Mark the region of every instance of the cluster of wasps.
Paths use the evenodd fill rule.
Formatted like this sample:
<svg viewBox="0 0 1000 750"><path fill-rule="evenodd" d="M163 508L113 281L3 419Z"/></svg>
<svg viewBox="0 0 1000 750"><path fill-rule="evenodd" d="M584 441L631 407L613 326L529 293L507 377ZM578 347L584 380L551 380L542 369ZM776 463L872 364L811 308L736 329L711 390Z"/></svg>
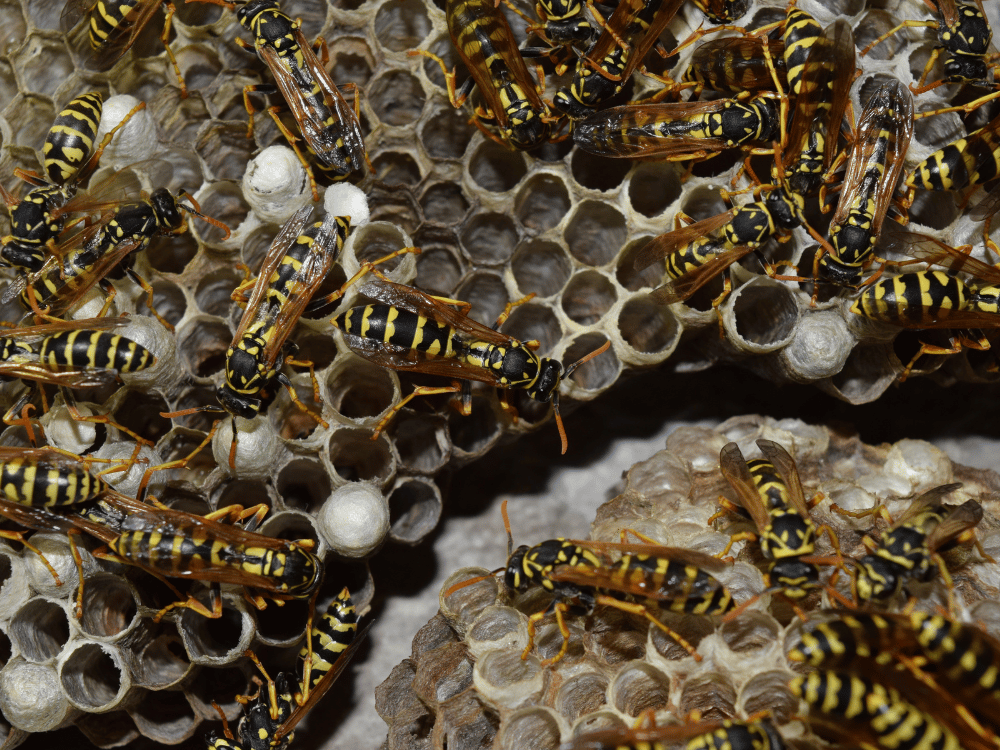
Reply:
<svg viewBox="0 0 1000 750"><path fill-rule="evenodd" d="M866 554L855 560L845 558L832 528L815 523L809 511L823 496L807 501L795 461L786 449L772 440L758 439L761 457L747 460L735 441L720 450L721 475L734 491L738 505L721 496L718 518L735 513L753 522L753 531L736 532L718 557L688 549L661 546L632 530L623 529L620 543L555 539L513 549L506 505L503 510L510 557L502 571L505 589L517 604L524 593L539 589L551 599L528 617L526 659L535 645L537 624L553 614L563 645L541 663L543 667L567 658L571 636L565 617L572 612L588 616L601 606L648 620L700 661L697 649L662 621L661 611L731 620L760 599L761 593L738 605L723 582L729 550L736 541L756 541L766 569L767 593L777 595L791 604L801 621L787 657L815 669L790 681L790 689L809 706L808 720L818 733L851 747L919 750L998 747L1000 726L994 704L1000 697L1000 643L975 626L954 621L947 616L914 611L913 587L942 578L950 599L953 585L943 554L953 547L974 543L987 561L973 534L984 512L975 499L952 505L944 502L961 484L937 486L915 498L899 518L892 520L882 505L858 514L831 505L831 511L850 516L884 516L888 523L877 539L865 537ZM580 734L561 750L660 750L686 742L687 750L778 750L786 745L767 712L739 721L705 722L696 717L686 723L657 726L651 711L635 725ZM840 608L806 614L798 605L823 590ZM837 576L852 567L850 599L833 587ZM905 592L912 595L903 615L885 613ZM819 555L816 542L827 533L834 555ZM460 581L444 593L445 599L482 578ZM832 569L828 581L820 579L823 566ZM629 533L640 538L639 544L627 541Z"/></svg>
<svg viewBox="0 0 1000 750"><path fill-rule="evenodd" d="M988 350L998 311L996 290L1000 275L993 266L970 256L971 246L953 247L933 237L901 229L917 190L971 193L994 182L1000 165L1000 116L929 156L904 177L903 166L916 119L954 111L988 111L1000 92L991 74L998 57L980 0L925 0L935 20L902 22L859 52L863 56L906 27L936 28L939 40L917 85L909 88L890 76L876 76L862 83L857 124L848 105L858 54L850 27L842 18L825 28L791 0L783 20L751 30L730 25L746 12L748 3L725 0L698 3L709 21L739 34L699 45L679 82L652 75L665 86L647 99L609 107L642 64L684 2L680 0L631 0L619 3L607 19L583 0L539 1L538 18L526 27L547 45L518 49L503 13L489 0L451 0L445 9L452 40L472 77L457 91L454 74L445 72L452 102L458 107L474 83L487 105L476 108L476 122L493 137L514 148L533 149L568 126L576 147L604 157L697 162L733 151L746 154L744 166L755 200L697 222L680 213L674 230L652 239L635 257L636 270L665 264L666 282L651 294L662 305L684 301L724 274L721 293L711 301L717 309L730 290L728 267L755 252L770 277L813 286L813 304L820 294L853 296L852 314L910 329L945 329L945 343L929 334L900 376L905 379L923 354L953 354L965 347ZM813 238L811 276L786 262L772 264L760 251L771 238L785 241L800 227ZM961 84L976 92L967 104L914 114L913 97L946 84ZM572 80L546 102L542 65L536 83L524 62L533 56L558 61L556 72L575 60ZM1000 191L994 188L971 209L970 217L982 223L986 251L998 251L989 234L990 219L1000 208ZM821 212L828 213L827 193L839 190L841 196L825 233L815 230L807 219L817 193ZM761 183L751 167L752 156L773 155L770 184ZM702 27L672 52L677 53L716 29ZM895 221L881 231L895 199ZM926 83L937 65L943 69L941 79ZM585 4L591 7L595 21L586 19ZM895 198L901 177L906 193ZM923 263L922 271L903 267Z"/></svg>

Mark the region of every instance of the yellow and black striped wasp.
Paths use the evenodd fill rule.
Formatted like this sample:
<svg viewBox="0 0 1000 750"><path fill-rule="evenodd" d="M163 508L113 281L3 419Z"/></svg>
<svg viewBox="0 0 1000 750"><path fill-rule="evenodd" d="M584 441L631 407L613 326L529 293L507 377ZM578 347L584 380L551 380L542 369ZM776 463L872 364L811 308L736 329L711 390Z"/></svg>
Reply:
<svg viewBox="0 0 1000 750"><path fill-rule="evenodd" d="M859 282L865 266L869 264L900 175L913 130L913 114L912 97L904 85L897 80L891 79L880 83L871 94L859 119L838 205L829 229L831 252L818 259L819 278L842 285L854 285Z"/></svg>
<svg viewBox="0 0 1000 750"><path fill-rule="evenodd" d="M964 732L960 736L938 719L955 701L943 693L933 706L921 707L910 701L913 695L881 682L886 676L880 672L877 681L864 676L831 670L821 670L794 679L789 683L792 691L809 705L809 722L826 730L839 740L870 750L986 750L990 745L979 740L970 732Z"/></svg>
<svg viewBox="0 0 1000 750"><path fill-rule="evenodd" d="M734 95L743 93L785 89L787 85L783 40L745 34L740 36L708 40L697 47L682 78L682 86L693 86L697 95L704 89Z"/></svg>
<svg viewBox="0 0 1000 750"><path fill-rule="evenodd" d="M732 536L722 555L727 554L735 541L759 539L761 550L770 561L767 576L769 588L778 592L794 603L807 597L811 591L821 587L818 565L810 558L815 558L817 537L826 532L839 557L839 544L830 527L825 525L817 527L812 520L794 459L782 446L770 440L758 439L756 443L764 458L746 460L735 441L727 444L719 454L722 474L736 492L740 503L739 508L720 498L723 509L712 518L718 517L726 511L738 512L742 509L749 515L757 529L757 534L746 532Z"/></svg>
<svg viewBox="0 0 1000 750"><path fill-rule="evenodd" d="M0 380L19 379L42 387L48 385L60 388L67 408L75 420L109 425L130 436L140 444L148 442L106 415L85 415L79 412L70 390L105 386L121 380L120 375L134 373L151 367L156 361L155 356L143 346L117 333L113 329L126 325L126 318L96 318L0 330ZM19 411L25 399L21 398L3 418L5 424L21 424L20 420L13 420L14 412ZM26 421L26 429L33 430Z"/></svg>
<svg viewBox="0 0 1000 750"><path fill-rule="evenodd" d="M141 191L137 198L120 202L102 216L100 221L81 231L59 245L56 252L36 271L16 280L4 291L3 300L7 301L18 294L22 306L40 317L57 318L66 314L95 285L100 284L108 296L102 314L109 309L116 292L105 276L116 267L147 293L147 307L170 331L173 327L158 314L152 303L153 288L132 269L134 254L146 248L156 237L184 233L187 228L183 213L191 214L229 234L229 227L203 214L192 196L184 192L173 195L167 188L158 188L148 195ZM117 181L123 178L114 174L111 179Z"/></svg>
<svg viewBox="0 0 1000 750"><path fill-rule="evenodd" d="M572 83L559 89L554 98L554 107L575 121L586 117L602 102L616 95L621 91L682 5L684 0L622 0L604 25L600 36L577 63Z"/></svg>
<svg viewBox="0 0 1000 750"><path fill-rule="evenodd" d="M697 722L678 725L627 728L618 727L589 732L577 736L562 746L560 750L665 750L678 747L683 743L684 750L784 750L786 744L769 720L761 719L747 722L728 720L717 722Z"/></svg>
<svg viewBox="0 0 1000 750"><path fill-rule="evenodd" d="M714 24L731 24L747 13L750 5L750 0L693 0L694 4L701 10L709 21Z"/></svg>
<svg viewBox="0 0 1000 750"><path fill-rule="evenodd" d="M979 329L995 329L1000 323L1000 270L968 254L969 248L954 248L934 238L917 233L896 230L886 235L882 251L904 254L909 260L886 262L886 266L893 265L902 267L915 262L926 262L932 266L925 270L902 273L867 284L849 310L865 318L910 329L951 329L949 347L924 342L902 373L901 380L905 380L923 354L945 355L958 353L963 348L990 349L990 342ZM965 282L956 273L968 274L973 280Z"/></svg>
<svg viewBox="0 0 1000 750"><path fill-rule="evenodd" d="M725 570L726 564L717 558L697 551L648 543L626 543L626 530L622 532L622 543L583 540L551 539L530 547L523 545L514 550L505 501L501 509L508 538L508 562L495 573L503 572L504 585L510 594L523 593L537 587L554 597L547 607L531 615L528 622L528 641L521 658L526 659L534 644L536 625L553 612L563 641L559 653L541 662L543 666L558 662L569 650L570 632L565 622L565 614L578 607L589 615L600 605L642 617L672 638L699 661L700 656L689 642L658 619L651 610L660 608L678 613L708 616L727 613L734 605L732 595L713 574ZM474 578L456 584L444 593L445 597L482 579Z"/></svg>
<svg viewBox="0 0 1000 750"><path fill-rule="evenodd" d="M578 367L607 350L610 342L565 367L556 359L537 356L533 351L539 344L534 341L523 342L498 331L515 307L531 298L509 303L492 328L481 324L468 316L469 303L435 297L415 288L391 282L368 263L345 287L357 280L370 269L380 281L364 285L360 293L377 303L354 307L336 316L331 322L340 329L352 350L375 364L401 371L430 374L459 379L462 383L444 387L419 387L391 408L376 426L375 437L382 431L394 415L416 396L462 392L462 414L471 414L471 381L485 382L501 389L523 389L532 399L546 404L551 400L564 454L568 444L559 409L559 387ZM513 411L502 393L501 402L507 410Z"/></svg>
<svg viewBox="0 0 1000 750"><path fill-rule="evenodd" d="M171 0L68 0L62 12L61 23L62 30L68 34L82 19L87 23L89 43L96 62L102 68L108 67L121 58L136 42L157 11L162 7L165 15L163 27L160 37L177 78L182 97L186 98L188 94L184 79L169 43L172 21L176 8Z"/></svg>
<svg viewBox="0 0 1000 750"><path fill-rule="evenodd" d="M636 257L635 268L639 271L665 258L667 282L652 293L651 297L662 304L684 301L726 269L777 234L786 234L796 227L803 226L822 243L826 242L804 221L805 196L817 191L832 162L854 70L854 52L853 35L847 23L841 19L833 23L808 45L810 56L801 81L802 94L798 96L785 142L774 151L781 161L775 172L778 184L770 187L764 198L656 237L647 244ZM730 289L727 277L723 293L712 302L717 308ZM776 278L800 281L800 277L778 277L770 264L765 264L767 272Z"/></svg>
<svg viewBox="0 0 1000 750"><path fill-rule="evenodd" d="M280 229L266 254L249 296L245 296L246 285L234 291L233 300L245 303L245 310L226 354L225 381L215 392L221 407L202 407L161 415L170 418L201 411L218 411L231 415L233 431L229 465L234 466L238 435L237 417L250 420L259 416L273 398L275 385L284 386L297 406L313 416L317 423L327 426L320 415L314 413L299 399L291 382L281 371L286 364L309 364L292 360L295 349L288 339L300 317L311 306L327 304L328 298L312 299L339 255L349 231L350 217L325 216L324 220L306 227L312 209L307 206L294 213ZM211 440L218 426L218 421L195 454Z"/></svg>
<svg viewBox="0 0 1000 750"><path fill-rule="evenodd" d="M907 177L906 184L909 188L939 191L960 191L986 183L996 178L1000 172L1000 115L997 115L983 127L943 147L918 164Z"/></svg>
<svg viewBox="0 0 1000 750"><path fill-rule="evenodd" d="M305 144L320 171L332 180L344 179L365 168L373 169L367 155L358 115L360 103L356 92L354 109L349 106L325 67L303 35L300 21L294 21L281 11L276 0L250 0L237 8L236 15L239 23L253 35L253 44L237 37L236 41L242 47L253 52L268 68L275 80L275 85L265 84L248 85L244 90L244 102L249 115L248 137L253 137L253 115L255 111L249 98L250 93L282 94L298 126ZM279 107L270 107L267 111L298 156L308 175L314 200L318 200L318 192L311 164L297 145L300 138L290 131L278 117ZM238 6L223 0L215 2L231 9ZM326 56L325 41L319 38L318 43Z"/></svg>
<svg viewBox="0 0 1000 750"><path fill-rule="evenodd" d="M938 551L957 544L973 541L982 555L988 558L975 536L974 530L984 514L979 503L971 499L957 506L944 505L944 498L962 486L959 482L934 488L915 498L905 512L883 532L879 542L870 553L855 561L854 587L858 600L863 603L885 603L902 590L909 581L928 582L940 573L951 595L951 578ZM854 517L879 513L888 518L883 506L859 513L849 512L833 506L834 511Z"/></svg>
<svg viewBox="0 0 1000 750"><path fill-rule="evenodd" d="M780 129L779 110L772 97L764 95L742 101L737 99L624 105L597 112L575 123L573 134L575 144L581 149L598 155L617 158L656 158L671 161L707 158L728 149L745 148L751 153L773 153L766 145L777 137Z"/></svg>
<svg viewBox="0 0 1000 750"><path fill-rule="evenodd" d="M470 77L460 89L456 89L456 73L448 71L443 60L427 50L414 50L410 55L423 55L437 62L444 72L449 98L453 106L460 109L475 85L485 103L485 108L476 108L474 121L487 136L497 140L485 124L494 122L503 142L516 149L531 149L547 141L554 120L539 91L541 85L532 79L505 16L492 0L448 0L445 10L450 37L457 52L470 73Z"/></svg>
<svg viewBox="0 0 1000 750"><path fill-rule="evenodd" d="M587 4L585 0L538 0L535 5L535 11L540 23L526 26L526 33L536 34L548 47L522 47L520 50L522 57L532 57L551 56L559 50L586 45L588 48L598 32L587 19L584 10Z"/></svg>
<svg viewBox="0 0 1000 750"><path fill-rule="evenodd" d="M25 274L37 272L55 252L57 243L67 226L67 216L76 213L93 213L105 210L121 199L120 187L115 180L106 180L83 195L76 196L78 188L97 169L101 155L113 137L146 103L140 103L106 134L97 148L93 149L103 109L103 96L95 91L75 97L61 111L49 130L43 148L45 177L20 169L15 170L15 175L34 187L19 200L0 185L0 196L11 211L11 234L0 239L0 261Z"/></svg>
<svg viewBox="0 0 1000 750"><path fill-rule="evenodd" d="M916 96L948 83L957 83L993 87L987 80L987 75L997 55L992 46L992 35L981 0L966 2L959 0L925 0L926 6L940 18L936 21L924 21L910 20L903 21L875 40L861 52L862 56L892 35L908 27L928 27L937 29L940 43L932 52L917 86L910 89ZM944 53L943 79L925 86L926 80L936 61ZM957 108L947 108L943 111L962 109L968 111L999 95L999 91Z"/></svg>

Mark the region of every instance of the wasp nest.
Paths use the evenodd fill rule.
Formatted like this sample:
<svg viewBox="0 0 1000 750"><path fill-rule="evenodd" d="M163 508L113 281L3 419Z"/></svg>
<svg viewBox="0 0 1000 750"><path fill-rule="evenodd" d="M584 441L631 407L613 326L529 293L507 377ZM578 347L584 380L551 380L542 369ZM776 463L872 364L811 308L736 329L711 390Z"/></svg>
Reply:
<svg viewBox="0 0 1000 750"><path fill-rule="evenodd" d="M539 626L534 649L522 660L528 640L528 614L545 609L549 599L533 592L513 598L487 569L457 570L442 587L440 612L414 637L411 658L400 663L376 692L376 709L389 726L387 748L552 748L584 732L602 728L631 726L643 711L669 712L680 718L697 709L708 720L749 716L767 709L788 738L803 734L800 723L791 721L801 706L787 684L801 666L786 659L786 646L795 642L799 621L784 600L766 594L759 543L741 541L734 564L719 576L739 602L763 593L759 600L730 620L657 612L656 616L696 647L700 661L644 618L601 606L589 617L573 613L566 618L571 641L566 657L552 665L541 666L558 653L563 641L552 616ZM830 511L831 503L855 511L881 504L896 518L923 491L952 481L964 484L949 503L974 497L986 511L977 533L989 555L1000 553L1000 475L955 464L927 442L904 439L892 445L872 446L799 421L740 416L717 428L681 427L668 438L667 448L628 470L624 492L599 508L591 533L594 540L619 541L621 529L634 529L662 544L713 553L722 552L731 533L749 529L748 522L730 521L708 525L722 495L737 500L719 469L719 449L733 440L751 457L758 437L779 442L794 455L806 492L821 491L825 497L812 511L814 521L831 525L846 556L863 556L862 536L874 528L872 518L854 519ZM950 558L960 618L983 623L996 636L996 607L1000 574L998 564L962 555ZM940 579L912 588L922 610L947 605L947 589ZM816 591L800 604L807 612L829 605L826 592ZM461 589L454 584L478 577L482 579Z"/></svg>

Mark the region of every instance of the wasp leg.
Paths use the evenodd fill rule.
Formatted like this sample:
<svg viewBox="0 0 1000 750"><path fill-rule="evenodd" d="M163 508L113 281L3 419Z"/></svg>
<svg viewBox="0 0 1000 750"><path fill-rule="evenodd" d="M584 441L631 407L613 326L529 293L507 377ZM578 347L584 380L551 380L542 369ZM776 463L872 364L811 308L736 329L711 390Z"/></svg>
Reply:
<svg viewBox="0 0 1000 750"><path fill-rule="evenodd" d="M460 108L464 103L471 90L469 83L472 79L470 78L463 86L463 91L457 94L456 83L456 74L454 69L449 72L442 58L428 50L410 50L407 55L414 56L424 56L438 63L441 68L445 78L449 99L452 105L456 108Z"/></svg>
<svg viewBox="0 0 1000 750"><path fill-rule="evenodd" d="M344 296L348 288L355 284L369 272L384 281L389 280L375 267L394 258L407 254L420 254L420 248L414 247L404 247L375 260L362 263L358 271L336 291L321 298L314 299L312 303L316 303L318 299L322 305L332 304Z"/></svg>
<svg viewBox="0 0 1000 750"><path fill-rule="evenodd" d="M152 447L153 443L141 437L131 430L119 424L106 414L85 415L78 411L76 404L75 398L68 389L61 388L65 404L72 418L77 421L88 422L96 424L104 424L112 427L129 436L139 444Z"/></svg>
<svg viewBox="0 0 1000 750"><path fill-rule="evenodd" d="M251 660L266 680L268 688L269 714L272 720L277 720L279 715L277 693L275 683L252 650L247 650L243 655Z"/></svg>
<svg viewBox="0 0 1000 750"><path fill-rule="evenodd" d="M391 407L384 417L378 422L372 436L371 440L377 440L380 435L394 415L403 408L409 401L418 396L460 392L462 386L458 385L443 387L433 387L421 386L414 389L410 394L405 397L397 404Z"/></svg>
<svg viewBox="0 0 1000 750"><path fill-rule="evenodd" d="M866 56L870 50L896 33L907 27L914 28L920 27L927 28L938 28L939 24L935 21L922 21L908 20L900 23L876 39L859 52L861 56Z"/></svg>
<svg viewBox="0 0 1000 750"><path fill-rule="evenodd" d="M30 412L35 410L34 404L26 403L30 392L26 392L5 414L2 420L5 425L12 426L19 426L24 429L32 446L37 446L38 443L35 434L35 427L32 423ZM20 411L20 419L14 416ZM41 426L39 422L38 428L41 432Z"/></svg>
<svg viewBox="0 0 1000 750"><path fill-rule="evenodd" d="M522 298L508 303L507 303L504 309L497 319L492 327L495 330L499 330L509 317L513 309L530 301L536 296L534 292Z"/></svg>
<svg viewBox="0 0 1000 750"><path fill-rule="evenodd" d="M153 304L154 291L151 285L140 275L130 269L126 271L126 275L147 294L146 305L154 317L170 332L174 332L174 326L159 314Z"/></svg>
<svg viewBox="0 0 1000 750"><path fill-rule="evenodd" d="M286 358L283 364L299 367L303 367L308 368L312 384L313 402L317 404L321 404L320 388L315 373L314 363L307 360L299 360L290 358Z"/></svg>
<svg viewBox="0 0 1000 750"><path fill-rule="evenodd" d="M922 342L920 348L911 360L906 366L899 377L899 382L904 382L909 376L919 358L924 354L939 355L950 355L959 353L963 347L961 343L953 339L951 347L943 347Z"/></svg>
<svg viewBox="0 0 1000 750"><path fill-rule="evenodd" d="M27 540L25 536L27 532L21 531L0 530L0 538L18 542L38 556L43 564L53 577L57 586L62 586L62 582L54 568L41 551Z"/></svg>
<svg viewBox="0 0 1000 750"><path fill-rule="evenodd" d="M153 618L154 623L160 622L165 615L172 610L177 609L189 609L207 618L214 619L221 618L223 609L221 596L218 590L217 584L213 584L211 591L211 596L212 608L210 609L190 594L186 600L172 603L160 610Z"/></svg>
<svg viewBox="0 0 1000 750"><path fill-rule="evenodd" d="M276 105L267 108L266 112L272 119L296 155L307 174L309 180L313 201L319 201L319 196L318 189L311 163L298 145L301 139L290 130L281 120L277 113L282 109Z"/></svg>
<svg viewBox="0 0 1000 750"><path fill-rule="evenodd" d="M597 595L596 603L618 609L623 612L643 616L667 635L673 639L697 661L701 661L702 657L689 642L678 633L663 623L648 611L647 607L640 603L625 602L605 594Z"/></svg>
<svg viewBox="0 0 1000 750"><path fill-rule="evenodd" d="M243 92L244 105L248 115L248 124L247 139L253 139L254 135L254 122L253 117L258 111L254 107L249 97L251 93L258 93L266 95L273 95L278 93L277 85L269 84L252 84L244 87ZM253 45L246 42L237 36L236 42L247 49L254 50Z"/></svg>
<svg viewBox="0 0 1000 750"><path fill-rule="evenodd" d="M835 503L831 503L831 510L837 514L854 518L864 518L873 515L878 515L891 526L894 523L885 506L880 504L868 509L860 511L849 511L840 507Z"/></svg>
<svg viewBox="0 0 1000 750"><path fill-rule="evenodd" d="M209 432L199 445L185 458L172 461L152 467L147 469L140 483L137 493L137 498L142 499L144 495L145 489L153 472L170 469L181 468L185 468L190 461L208 445L209 445L222 420L216 420Z"/></svg>
<svg viewBox="0 0 1000 750"><path fill-rule="evenodd" d="M177 76L179 82L182 98L188 98L188 91L182 74L176 59L171 49L168 41L172 23L172 18L176 12L176 8L173 3L168 1L164 4L165 12L165 19L163 29L160 38Z"/></svg>
<svg viewBox="0 0 1000 750"><path fill-rule="evenodd" d="M146 102L140 102L128 112L122 120L106 134L87 162L80 170L75 180L80 183L84 182L87 178L98 166L101 155L116 133L129 122L134 115L146 107Z"/></svg>
<svg viewBox="0 0 1000 750"><path fill-rule="evenodd" d="M568 611L569 607L565 602L558 602L553 609L559 631L563 638L563 640L560 650L554 657L541 661L540 666L545 667L558 662L564 657L568 650L570 639L570 632L566 624L564 614ZM529 647L522 654L522 659L525 659L530 647L533 643L534 630L533 625L548 613L544 611L529 618Z"/></svg>
<svg viewBox="0 0 1000 750"><path fill-rule="evenodd" d="M936 109L919 113L914 115L914 120L938 114L961 111L967 114L973 111L987 102L1000 97L1000 90L998 90L967 103L967 104ZM928 90L934 86L928 86Z"/></svg>

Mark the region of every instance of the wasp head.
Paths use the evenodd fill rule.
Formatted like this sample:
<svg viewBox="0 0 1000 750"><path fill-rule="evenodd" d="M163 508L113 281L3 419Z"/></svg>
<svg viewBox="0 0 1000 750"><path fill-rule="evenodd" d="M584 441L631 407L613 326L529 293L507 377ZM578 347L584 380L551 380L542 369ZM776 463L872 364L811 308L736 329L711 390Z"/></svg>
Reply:
<svg viewBox="0 0 1000 750"><path fill-rule="evenodd" d="M515 550L508 560L505 572L504 581L506 588L510 591L525 591L531 584L529 577L525 575L523 564L525 555L529 549L526 545L522 545Z"/></svg>
<svg viewBox="0 0 1000 750"><path fill-rule="evenodd" d="M557 360L549 358L543 358L538 361L538 375L533 387L528 389L528 395L540 402L545 403L551 400L556 392L563 377L564 372L562 364Z"/></svg>
<svg viewBox="0 0 1000 750"><path fill-rule="evenodd" d="M165 188L159 188L150 195L149 202L153 210L158 228L170 230L175 230L183 226L184 222L175 197Z"/></svg>
<svg viewBox="0 0 1000 750"><path fill-rule="evenodd" d="M216 397L224 409L230 414L252 420L258 416L262 403L262 399L237 392L227 383L219 387L216 392Z"/></svg>
<svg viewBox="0 0 1000 750"><path fill-rule="evenodd" d="M250 29L254 18L262 12L267 10L279 8L278 3L273 0L252 0L236 10L236 16L239 23L246 28Z"/></svg>
<svg viewBox="0 0 1000 750"><path fill-rule="evenodd" d="M897 575L888 562L877 557L869 555L858 561L855 583L858 598L861 602L876 601L885 601L894 595L899 587L900 581Z"/></svg>

